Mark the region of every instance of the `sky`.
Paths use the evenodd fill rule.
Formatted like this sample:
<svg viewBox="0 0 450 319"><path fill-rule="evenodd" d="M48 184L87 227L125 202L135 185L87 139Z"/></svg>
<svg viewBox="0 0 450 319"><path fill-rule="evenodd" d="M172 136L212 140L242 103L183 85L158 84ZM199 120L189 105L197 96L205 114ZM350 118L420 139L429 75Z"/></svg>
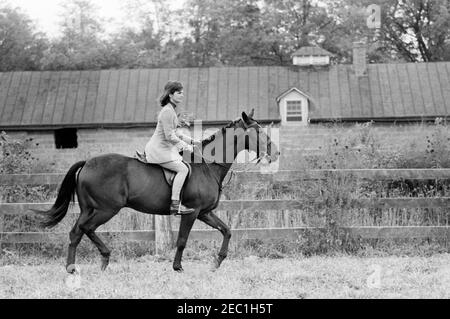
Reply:
<svg viewBox="0 0 450 319"><path fill-rule="evenodd" d="M10 0L9 2L15 6L22 8L30 17L35 22L38 29L48 34L50 37L57 36L57 29L61 11L60 6L61 0ZM123 15L124 11L121 7L125 0L95 0L94 2L100 9L100 14L105 18L112 18L119 22ZM181 7L185 0L166 0L171 7L175 9ZM112 24L106 27L113 29L114 25ZM106 30L107 32L113 30Z"/></svg>

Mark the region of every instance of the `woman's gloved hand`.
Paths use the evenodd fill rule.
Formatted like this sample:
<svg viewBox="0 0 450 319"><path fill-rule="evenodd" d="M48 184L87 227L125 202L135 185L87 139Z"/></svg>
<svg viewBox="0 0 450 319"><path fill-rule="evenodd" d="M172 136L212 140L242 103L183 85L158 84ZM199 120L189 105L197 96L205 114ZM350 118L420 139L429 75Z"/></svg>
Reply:
<svg viewBox="0 0 450 319"><path fill-rule="evenodd" d="M187 144L183 147L183 151L188 151L192 153L194 152L194 145Z"/></svg>

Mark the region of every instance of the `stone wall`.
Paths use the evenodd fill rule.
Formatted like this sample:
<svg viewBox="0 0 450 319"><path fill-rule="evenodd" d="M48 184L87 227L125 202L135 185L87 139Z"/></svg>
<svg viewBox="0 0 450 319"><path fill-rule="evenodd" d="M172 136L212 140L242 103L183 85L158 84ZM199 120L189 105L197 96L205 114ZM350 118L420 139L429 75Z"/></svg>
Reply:
<svg viewBox="0 0 450 319"><path fill-rule="evenodd" d="M436 126L416 124L412 125L399 125L365 126L361 125L339 126L311 125L307 127L279 127L280 150L282 154L280 161L280 168L296 168L296 159L301 155L316 154L321 152L336 139L341 143L347 143L349 147L358 147L358 143L366 136L372 136L379 145L386 150L399 149L406 146L411 147L425 148L428 136L432 134ZM74 162L102 154L113 152L129 156L133 156L136 148L142 150L155 128L134 128L130 129L78 129L78 149L56 149L54 140L53 131L7 132L12 138L33 138L32 155L38 158L43 167L54 162L53 171L66 171ZM211 131L215 127L206 127Z"/></svg>

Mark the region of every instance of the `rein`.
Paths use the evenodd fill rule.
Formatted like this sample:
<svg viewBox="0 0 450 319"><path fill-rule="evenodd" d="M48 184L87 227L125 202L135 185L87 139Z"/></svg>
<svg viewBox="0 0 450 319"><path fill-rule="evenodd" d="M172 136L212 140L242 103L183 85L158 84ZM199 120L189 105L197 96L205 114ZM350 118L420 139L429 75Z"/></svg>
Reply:
<svg viewBox="0 0 450 319"><path fill-rule="evenodd" d="M227 182L223 185L222 183L213 172L210 166L211 163L216 164L226 169L227 165L223 163L214 162L208 163L206 159L203 157L201 153L197 154L201 157L216 181L219 187L219 192L221 192L222 191L224 187L228 186L232 179L234 174L235 174L235 170L229 169L230 175L230 176ZM268 155L265 153L261 156L256 156L253 160L249 161L249 165L250 164L256 161L256 164L259 164L262 159ZM249 167L242 172L246 172L250 170Z"/></svg>
<svg viewBox="0 0 450 319"><path fill-rule="evenodd" d="M204 162L206 165L212 176L213 176L217 183L219 187L219 192L222 192L223 188L221 181L217 177L212 170L212 169L210 166L210 164L205 157L204 158L201 152L197 155L200 156L204 161ZM218 165L226 169L226 164L219 163L215 162L211 162ZM194 147L194 153L195 155L195 151L196 147ZM229 182L228 180L228 182L227 185Z"/></svg>
<svg viewBox="0 0 450 319"><path fill-rule="evenodd" d="M215 162L208 163L207 159L204 158L201 152L198 155L202 158L216 181L219 187L219 192L222 192L223 188L227 186L231 181L235 172L235 171L231 169L231 165L229 170L230 174L230 175L229 179L225 185L222 185L222 182L217 177L212 170L210 166L211 163L217 164L223 168L227 169L227 164ZM261 160L267 156L268 154L264 152L263 154L258 157L258 155L252 160L249 163L256 161L256 164L259 164ZM261 129L261 126L257 123L256 123L252 125L245 125L245 122L244 125L245 129L256 126ZM245 169L244 172L248 171L250 169ZM194 154L195 152L195 148L197 147L194 147Z"/></svg>
<svg viewBox="0 0 450 319"><path fill-rule="evenodd" d="M227 182L223 185L219 185L221 191L224 187L228 186L232 179L234 174L235 174L235 170L230 169L229 172L230 172L230 176ZM256 158L249 162L250 163L255 162L253 161L257 160L256 164L258 164L263 157L264 156L259 156L261 157L256 157ZM249 169L247 169L242 172L246 172L250 170ZM221 164L217 163L215 163L219 165Z"/></svg>

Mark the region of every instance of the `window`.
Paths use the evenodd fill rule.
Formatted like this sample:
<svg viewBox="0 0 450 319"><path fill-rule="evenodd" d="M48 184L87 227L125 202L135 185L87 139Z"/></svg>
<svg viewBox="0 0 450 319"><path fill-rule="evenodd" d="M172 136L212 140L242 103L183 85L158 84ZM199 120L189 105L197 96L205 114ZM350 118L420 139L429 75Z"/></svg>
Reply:
<svg viewBox="0 0 450 319"><path fill-rule="evenodd" d="M301 91L295 88L292 88L281 95L277 99L280 115L282 121L282 125L301 126L307 126L309 122L309 105L310 97Z"/></svg>
<svg viewBox="0 0 450 319"><path fill-rule="evenodd" d="M302 121L302 101L300 100L295 100L291 101L286 101L286 120L287 122L298 121Z"/></svg>
<svg viewBox="0 0 450 319"><path fill-rule="evenodd" d="M54 131L55 143L56 148L59 149L76 148L78 147L77 136L77 129L73 128L62 128L64 129L59 129Z"/></svg>

